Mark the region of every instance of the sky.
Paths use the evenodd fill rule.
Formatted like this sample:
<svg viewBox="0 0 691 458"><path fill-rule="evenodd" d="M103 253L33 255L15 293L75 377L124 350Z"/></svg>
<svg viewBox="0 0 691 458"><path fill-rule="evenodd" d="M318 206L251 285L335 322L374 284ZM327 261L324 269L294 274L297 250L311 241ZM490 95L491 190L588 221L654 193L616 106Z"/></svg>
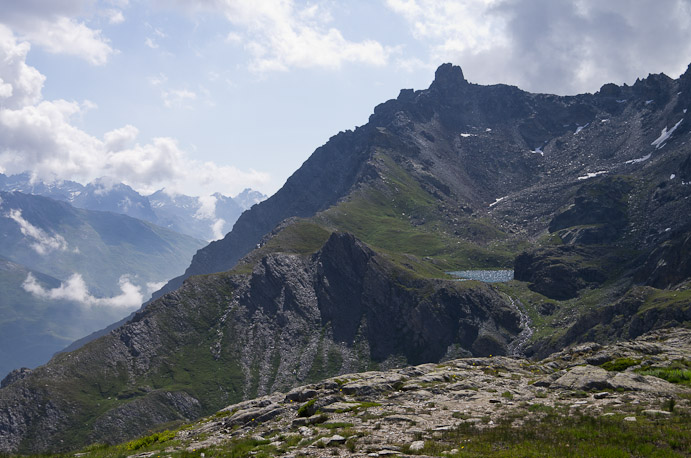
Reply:
<svg viewBox="0 0 691 458"><path fill-rule="evenodd" d="M71 179L84 184L103 175L128 184L145 195L160 189L192 195L235 195L247 187L272 195L317 147L339 132L365 124L376 105L397 96L401 88L425 89L431 83L436 67L447 61L461 66L467 80L481 84L507 83L529 91L568 94L597 91L604 83L631 84L651 73L664 73L676 79L691 62L691 0L457 0L323 0L0 0L0 172L10 174L28 172L42 181Z"/></svg>

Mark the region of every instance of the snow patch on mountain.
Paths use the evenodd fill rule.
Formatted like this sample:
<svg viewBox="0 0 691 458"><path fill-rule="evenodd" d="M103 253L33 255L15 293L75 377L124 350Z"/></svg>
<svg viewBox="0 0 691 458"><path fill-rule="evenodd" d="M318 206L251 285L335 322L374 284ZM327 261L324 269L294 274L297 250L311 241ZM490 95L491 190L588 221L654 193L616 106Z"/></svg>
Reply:
<svg viewBox="0 0 691 458"><path fill-rule="evenodd" d="M650 144L657 149L660 149L665 146L665 142L670 138L673 133L679 126L683 122L684 118L677 122L669 131L666 126L661 132L660 136Z"/></svg>
<svg viewBox="0 0 691 458"><path fill-rule="evenodd" d="M584 180L592 178L608 173L608 171L606 170L596 172L588 173L587 174L583 176L580 176L576 179L580 180Z"/></svg>
<svg viewBox="0 0 691 458"><path fill-rule="evenodd" d="M626 164L631 164L638 163L646 161L650 158L652 154L650 153L640 158L629 160L624 163Z"/></svg>

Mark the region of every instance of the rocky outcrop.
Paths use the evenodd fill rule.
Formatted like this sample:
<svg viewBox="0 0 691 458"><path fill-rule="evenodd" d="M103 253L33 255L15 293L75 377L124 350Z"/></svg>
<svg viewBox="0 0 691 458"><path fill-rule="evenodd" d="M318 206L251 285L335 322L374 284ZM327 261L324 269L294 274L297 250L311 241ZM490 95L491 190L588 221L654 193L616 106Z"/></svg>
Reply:
<svg viewBox="0 0 691 458"><path fill-rule="evenodd" d="M611 242L621 235L621 231L628 225L627 204L626 199L632 187L628 180L618 177L609 177L581 186L577 192L572 205L562 212L554 216L548 227L550 232L558 232L565 243L576 244L603 244ZM567 228L573 228L570 230L563 230Z"/></svg>
<svg viewBox="0 0 691 458"><path fill-rule="evenodd" d="M32 370L28 368L19 368L21 369L16 369L10 372L0 383L0 389L8 386L13 383L26 377L32 373Z"/></svg>
<svg viewBox="0 0 691 458"><path fill-rule="evenodd" d="M584 288L601 284L608 278L604 270L588 262L589 258L593 258L593 253L586 249L573 246L559 246L538 249L533 251L521 253L516 259L514 267L514 279L529 282L530 289L552 299L562 300L574 298Z"/></svg>
<svg viewBox="0 0 691 458"><path fill-rule="evenodd" d="M604 305L577 316L572 324L559 336L534 342L526 350L526 354L536 357L543 357L569 345L591 341L604 343L619 340L634 339L646 333L656 330L661 333L666 329L682 326L691 320L691 304L684 293L671 293L660 295L658 290L648 287L634 287L614 303Z"/></svg>
<svg viewBox="0 0 691 458"><path fill-rule="evenodd" d="M637 281L656 288L665 289L670 288L690 278L691 276L691 233L682 231L672 236L668 241L664 242L655 248L648 256L644 264L634 277Z"/></svg>

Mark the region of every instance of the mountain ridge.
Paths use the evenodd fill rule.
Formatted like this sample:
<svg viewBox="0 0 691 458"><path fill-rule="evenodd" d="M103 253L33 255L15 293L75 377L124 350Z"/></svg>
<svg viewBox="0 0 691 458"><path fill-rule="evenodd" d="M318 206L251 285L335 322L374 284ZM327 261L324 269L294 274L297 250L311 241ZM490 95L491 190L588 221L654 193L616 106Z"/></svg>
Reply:
<svg viewBox="0 0 691 458"><path fill-rule="evenodd" d="M28 173L9 176L0 173L0 191L12 192L17 191L27 194L39 195L70 203L74 207L98 211L108 211L140 219L198 239L211 240L221 237L224 229L230 229L241 213L267 197L262 194L247 188L233 198L217 193L204 198L168 193L162 189L150 195L142 195L126 184L120 183L111 178L103 177L83 185L74 181L64 180L51 183L45 183L33 177Z"/></svg>

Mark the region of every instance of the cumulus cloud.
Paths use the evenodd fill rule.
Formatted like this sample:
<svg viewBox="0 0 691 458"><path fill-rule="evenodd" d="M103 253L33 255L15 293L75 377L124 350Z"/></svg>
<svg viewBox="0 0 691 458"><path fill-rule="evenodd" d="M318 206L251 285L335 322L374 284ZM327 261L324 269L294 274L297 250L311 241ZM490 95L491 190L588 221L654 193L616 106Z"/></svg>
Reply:
<svg viewBox="0 0 691 458"><path fill-rule="evenodd" d="M683 72L691 59L691 42L687 38L691 33L691 4L686 0L645 0L633 2L622 0L580 0L576 2L555 2L551 0L482 0L460 1L422 0L387 0L387 7L407 20L412 36L429 47L430 60L436 65L444 60L460 64L469 79L482 83L508 82L533 91L568 93L595 91L605 82L630 82L650 72L665 72L674 78Z"/></svg>
<svg viewBox="0 0 691 458"><path fill-rule="evenodd" d="M101 138L95 137L74 126L74 120L95 107L89 102L80 103L61 100L41 100L41 90L45 77L24 61L30 46L25 42L18 42L9 29L0 24L0 91L5 97L0 97L0 172L10 174L31 171L34 176L43 180L68 179L84 182L103 176L109 176L145 193L165 187L172 191L183 191L203 195L218 191L229 194L249 186L255 188L268 182L268 175L254 170L243 171L231 166L220 166L195 160L179 147L175 139L162 137L143 143L138 141L138 129L130 124L108 132ZM168 105L185 107L196 98L196 94L185 90L170 92Z"/></svg>
<svg viewBox="0 0 691 458"><path fill-rule="evenodd" d="M23 38L43 48L49 52L76 56L84 59L94 65L104 65L115 51L110 45L108 40L100 30L91 28L84 22L76 18L85 13L93 2L84 0L67 0L44 2L33 0L15 2L3 2L3 13L0 17L0 22L11 28ZM111 24L124 21L121 11L112 8L105 10Z"/></svg>
<svg viewBox="0 0 691 458"><path fill-rule="evenodd" d="M250 68L256 72L283 71L293 68L322 68L337 69L347 63L360 63L379 66L386 64L393 50L374 40L351 41L344 37L341 31L330 25L332 18L324 2L298 6L294 0L210 0L202 2L190 2L183 0L162 0L159 2L180 6L192 10L209 10L222 13L236 29L230 32L226 38L229 43L241 45L251 54Z"/></svg>
<svg viewBox="0 0 691 458"><path fill-rule="evenodd" d="M82 275L75 273L67 281L63 282L58 288L47 289L40 285L34 276L30 272L22 285L23 289L33 295L39 298L49 300L68 300L79 304L86 308L93 308L97 307L123 309L131 309L139 307L144 301L144 296L139 287L130 282L129 278L125 276L120 277L119 282L121 294L108 298L99 298L95 297L90 293Z"/></svg>
<svg viewBox="0 0 691 458"><path fill-rule="evenodd" d="M217 215L215 215L217 199L215 195L208 195L206 196L201 196L197 198L199 205L200 205L194 216L195 218L202 219L213 219Z"/></svg>
<svg viewBox="0 0 691 458"><path fill-rule="evenodd" d="M163 281L161 282L147 282L146 286L147 288L147 295L150 296L155 292L161 289L167 282Z"/></svg>
<svg viewBox="0 0 691 458"><path fill-rule="evenodd" d="M33 225L22 216L22 211L18 209L12 209L4 216L14 221L19 225L21 233L30 241L31 248L39 254L44 255L53 251L67 251L69 247L64 237L58 234L50 235L41 229Z"/></svg>
<svg viewBox="0 0 691 458"><path fill-rule="evenodd" d="M38 70L26 64L26 56L30 49L30 45L26 42L18 43L10 29L0 23L0 76L3 82L3 94L0 106L8 108L16 108L37 103L41 98L41 93L45 78Z"/></svg>
<svg viewBox="0 0 691 458"><path fill-rule="evenodd" d="M35 21L31 27L25 29L21 36L51 53L71 55L82 58L94 65L104 65L114 51L100 30L94 30L82 23L68 17L62 17L51 21Z"/></svg>
<svg viewBox="0 0 691 458"><path fill-rule="evenodd" d="M121 10L113 9L107 9L102 13L107 17L110 24L120 24L124 22L125 18Z"/></svg>
<svg viewBox="0 0 691 458"><path fill-rule="evenodd" d="M216 217L216 205L218 200L215 195L205 195L197 198L197 200L199 207L193 216L200 220L205 220L209 222L212 233L212 239L211 241L223 238L226 232L225 227L226 223L225 219Z"/></svg>
<svg viewBox="0 0 691 458"><path fill-rule="evenodd" d="M225 235L226 231L225 232L225 227L226 221L221 218L216 220L215 220L211 226L213 240L218 240L222 239Z"/></svg>

